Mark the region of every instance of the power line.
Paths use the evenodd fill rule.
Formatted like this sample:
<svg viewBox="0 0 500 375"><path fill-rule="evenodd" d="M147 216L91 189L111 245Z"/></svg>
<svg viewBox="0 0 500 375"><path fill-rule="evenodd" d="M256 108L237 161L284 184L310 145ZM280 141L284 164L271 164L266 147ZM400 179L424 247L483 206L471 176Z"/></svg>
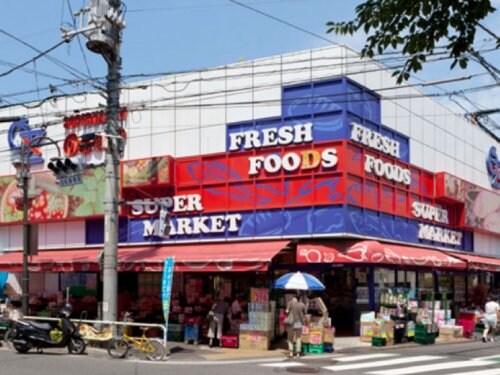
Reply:
<svg viewBox="0 0 500 375"><path fill-rule="evenodd" d="M305 33L320 39L326 41L331 44L341 45L327 38L296 25L277 17L250 6L242 3L235 0L227 0L230 2L264 16L286 25L290 27Z"/></svg>
<svg viewBox="0 0 500 375"><path fill-rule="evenodd" d="M360 60L358 56L344 58L340 57L327 57L321 58L321 61L325 61L325 65L315 65L315 70L317 71L322 68L329 69L339 66L340 67L346 64L346 60L355 59L356 61L349 62L349 68L359 65L363 66L367 65L365 61ZM296 72L308 69L304 67L283 69L280 63L273 62L268 64L263 63L259 63L258 68L276 66L276 70L261 70L257 72L238 74L238 77L266 75L270 75L274 73L281 73ZM169 72L130 74L123 77L126 79L156 77L178 75L190 73L202 73L206 72L221 71L220 67L203 70L192 70ZM83 83L88 83L92 79L85 79L81 80L70 80L66 83L57 85L51 85L41 89L41 91L54 90L52 89ZM205 77L189 81L176 78L175 84L184 83L206 82L220 79L226 77L221 75L213 76ZM355 72L350 71L350 75L387 70L387 67L379 67L374 69L366 69ZM33 94L36 90L25 91L7 94L1 96L4 98ZM383 60L377 60L374 62L379 63L389 61L396 61L402 58L390 58ZM427 60L429 63L449 59L449 56L445 57ZM241 69L241 63L227 67L234 70ZM310 58L293 61L295 63L306 62L310 61ZM345 60L337 63L333 64L328 61L335 61L337 60ZM390 69L396 69L401 66L391 66ZM442 55L446 54L445 52L433 55ZM487 53L492 50L486 50Z"/></svg>
<svg viewBox="0 0 500 375"><path fill-rule="evenodd" d="M44 56L57 48L66 42L63 40L50 48L44 51L40 51L40 53L36 56L28 60L23 63L17 65L6 71L2 73L0 73L0 77L3 77L8 75L15 71L20 69L29 64ZM0 30L1 33L3 31L1 30Z"/></svg>

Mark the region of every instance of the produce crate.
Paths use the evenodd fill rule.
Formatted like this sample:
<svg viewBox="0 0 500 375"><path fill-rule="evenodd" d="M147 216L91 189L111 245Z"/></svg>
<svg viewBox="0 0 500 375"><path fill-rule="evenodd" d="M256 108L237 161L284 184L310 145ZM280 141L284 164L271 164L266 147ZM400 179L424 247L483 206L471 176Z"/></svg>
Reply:
<svg viewBox="0 0 500 375"><path fill-rule="evenodd" d="M416 334L414 338L414 340L416 343L426 345L435 343L436 333L428 333L424 335L419 334L419 335Z"/></svg>
<svg viewBox="0 0 500 375"><path fill-rule="evenodd" d="M309 344L307 353L314 354L323 354L324 352L324 345L323 343L321 344Z"/></svg>
<svg viewBox="0 0 500 375"><path fill-rule="evenodd" d="M334 351L333 343L324 343L324 352L327 353L333 353Z"/></svg>
<svg viewBox="0 0 500 375"><path fill-rule="evenodd" d="M221 338L221 346L227 348L238 348L239 346L239 336L237 335L223 335Z"/></svg>
<svg viewBox="0 0 500 375"><path fill-rule="evenodd" d="M372 337L372 346L379 347L385 346L386 344L386 338L376 337Z"/></svg>
<svg viewBox="0 0 500 375"><path fill-rule="evenodd" d="M199 334L200 330L198 325L185 325L184 328L184 341L186 342L190 341L194 341L196 345L199 340Z"/></svg>

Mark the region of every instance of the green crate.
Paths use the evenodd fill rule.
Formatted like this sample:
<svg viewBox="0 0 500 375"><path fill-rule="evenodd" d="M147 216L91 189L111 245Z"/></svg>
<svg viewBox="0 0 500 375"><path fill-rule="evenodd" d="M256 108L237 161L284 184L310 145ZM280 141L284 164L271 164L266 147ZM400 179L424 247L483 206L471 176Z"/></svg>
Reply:
<svg viewBox="0 0 500 375"><path fill-rule="evenodd" d="M415 341L416 343L426 345L435 343L435 337L436 337L435 333L428 333L427 336L415 336Z"/></svg>
<svg viewBox="0 0 500 375"><path fill-rule="evenodd" d="M324 352L324 344L309 344L308 351L307 353L314 354L323 354Z"/></svg>
<svg viewBox="0 0 500 375"><path fill-rule="evenodd" d="M372 337L372 346L379 347L385 346L386 344L386 338L374 337Z"/></svg>
<svg viewBox="0 0 500 375"><path fill-rule="evenodd" d="M305 343L302 343L301 346L301 353L308 353L309 348L309 344ZM295 353L296 351L296 345L294 343L293 347Z"/></svg>

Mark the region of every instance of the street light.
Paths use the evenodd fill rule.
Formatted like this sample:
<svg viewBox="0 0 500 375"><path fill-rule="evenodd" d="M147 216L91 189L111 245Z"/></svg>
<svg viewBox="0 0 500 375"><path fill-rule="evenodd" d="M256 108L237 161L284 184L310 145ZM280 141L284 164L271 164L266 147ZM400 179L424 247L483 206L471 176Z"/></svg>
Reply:
<svg viewBox="0 0 500 375"><path fill-rule="evenodd" d="M30 140L23 138L20 147L20 160L12 163L16 169L17 186L22 189L23 223L23 259L22 282L22 313L28 316L29 306L29 263L28 256L31 255L30 249L31 237L31 226L28 217L29 191L30 170L28 161L31 153L41 156L41 153L37 147L53 144L56 146L59 157L61 153L57 142L46 136L37 136ZM49 142L41 144L37 143L45 138ZM36 148L32 147L36 144Z"/></svg>

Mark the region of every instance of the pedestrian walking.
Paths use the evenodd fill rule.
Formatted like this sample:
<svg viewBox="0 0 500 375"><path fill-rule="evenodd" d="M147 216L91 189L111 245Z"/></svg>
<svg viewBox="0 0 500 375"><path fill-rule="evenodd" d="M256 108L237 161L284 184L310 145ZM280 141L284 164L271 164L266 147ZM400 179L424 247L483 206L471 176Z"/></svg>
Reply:
<svg viewBox="0 0 500 375"><path fill-rule="evenodd" d="M289 353L288 354L289 358L300 357L301 349L301 345L302 327L305 323L306 315L306 305L300 301L300 295L298 294L292 298L292 300L288 304L286 310L287 317L286 322L287 337ZM294 343L295 345L295 351L294 348Z"/></svg>
<svg viewBox="0 0 500 375"><path fill-rule="evenodd" d="M497 315L500 310L500 307L498 303L493 297L494 296L489 295L487 299L487 303L485 304L484 327L482 341L486 343L488 340L488 335L491 334L491 341L495 341L497 321Z"/></svg>
<svg viewBox="0 0 500 375"><path fill-rule="evenodd" d="M208 333L209 341L209 347L213 347L213 339L217 337L219 346L222 346L221 340L223 332L224 321L225 317L229 319L230 311L230 301L227 297L225 298L219 297L218 301L213 305L209 314L211 317L209 324L209 329Z"/></svg>

